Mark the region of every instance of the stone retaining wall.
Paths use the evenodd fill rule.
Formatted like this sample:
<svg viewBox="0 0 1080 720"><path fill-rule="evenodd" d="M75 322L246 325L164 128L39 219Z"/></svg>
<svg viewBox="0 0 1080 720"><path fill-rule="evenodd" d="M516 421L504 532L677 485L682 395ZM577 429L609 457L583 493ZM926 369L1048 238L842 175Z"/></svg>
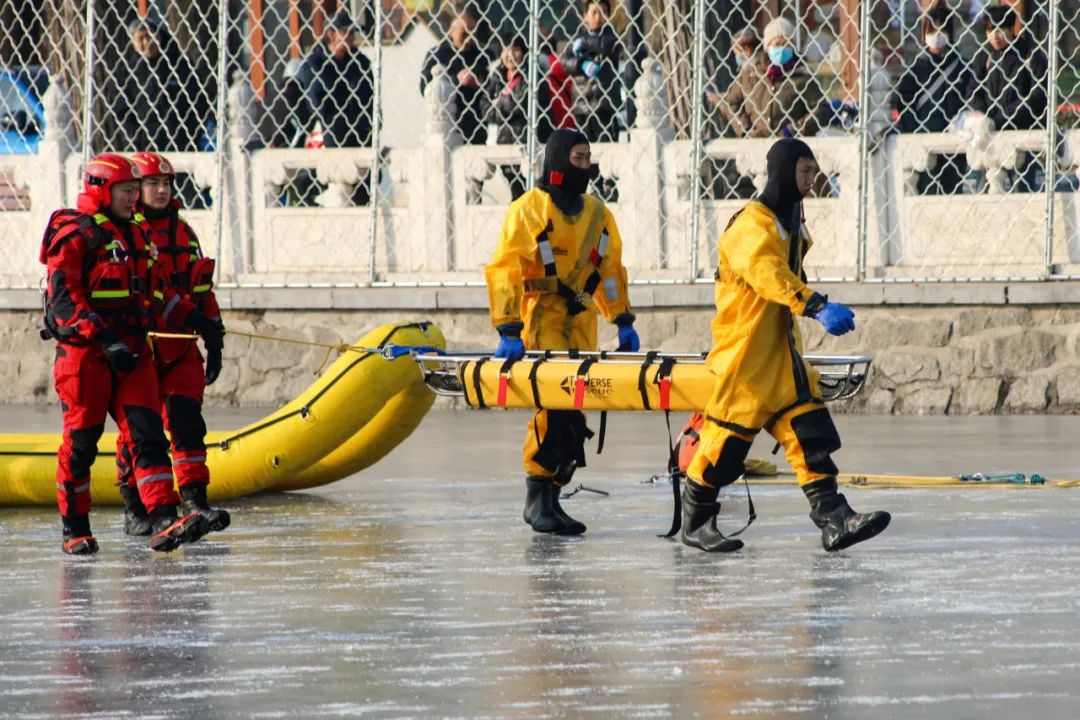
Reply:
<svg viewBox="0 0 1080 720"><path fill-rule="evenodd" d="M814 353L868 353L876 358L871 383L859 398L832 406L838 412L914 414L1069 413L1080 411L1080 306L856 306L858 330L842 338L826 337L817 323L803 322L806 351ZM451 346L461 349L494 348L496 337L483 310L457 309L426 313L414 310L302 311L297 310L227 311L226 327L257 333L305 338L330 343L351 342L379 324L429 318L443 330ZM227 338L224 370L216 385L209 389L208 403L227 406L271 406L285 403L308 385L325 357L323 350L235 337ZM0 311L0 345L6 349L0 362L0 381L6 389L5 403L55 403L51 382L52 345L38 339L39 312L24 310ZM641 310L637 324L644 346L673 351L707 348L711 309L700 307ZM614 327L600 332L608 347L614 347Z"/></svg>

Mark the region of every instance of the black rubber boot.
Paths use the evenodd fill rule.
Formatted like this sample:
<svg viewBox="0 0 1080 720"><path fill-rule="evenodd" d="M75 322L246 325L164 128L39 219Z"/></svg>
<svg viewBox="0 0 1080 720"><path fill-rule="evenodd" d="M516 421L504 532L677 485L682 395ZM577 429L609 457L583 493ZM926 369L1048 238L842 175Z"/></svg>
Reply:
<svg viewBox="0 0 1080 720"><path fill-rule="evenodd" d="M131 536L149 536L151 532L151 524L145 507L141 499L137 487L125 484L120 486L120 491L125 505L124 520L124 533Z"/></svg>
<svg viewBox="0 0 1080 720"><path fill-rule="evenodd" d="M153 533L148 544L152 550L160 552L170 552L183 543L192 543L203 537L209 530L207 519L197 512L190 513L181 518L177 517L177 509L175 505L165 505L155 509L149 515Z"/></svg>
<svg viewBox="0 0 1080 720"><path fill-rule="evenodd" d="M822 544L825 550L831 552L842 550L855 544L872 538L886 529L891 520L891 515L887 512L856 513L848 504L844 495L839 493L836 479L831 477L816 481L802 487L811 505L810 519L822 530Z"/></svg>
<svg viewBox="0 0 1080 720"><path fill-rule="evenodd" d="M226 529L231 524L231 516L226 510L212 508L209 504L207 498L207 485L203 483L192 483L180 487L179 492L182 499L182 505L185 513L198 512L206 519L210 530L216 532Z"/></svg>
<svg viewBox="0 0 1080 720"><path fill-rule="evenodd" d="M741 549L744 544L741 540L726 537L716 528L716 518L721 506L716 500L719 490L687 479L682 496L682 523L680 538L685 545L709 552L732 552Z"/></svg>
<svg viewBox="0 0 1080 720"><path fill-rule="evenodd" d="M571 517L564 511L559 501L562 487L553 483L551 484L551 502L554 513L560 525L560 529L556 530L556 534L563 535L579 535L584 533L587 528L585 524Z"/></svg>
<svg viewBox="0 0 1080 720"><path fill-rule="evenodd" d="M63 527L63 537L62 550L65 554L74 555L89 555L98 552L99 547L97 542L91 533L88 514L79 516L67 517L62 517Z"/></svg>
<svg viewBox="0 0 1080 720"><path fill-rule="evenodd" d="M563 535L577 535L586 532L586 526L567 515L558 502L559 490L552 477L528 476L526 479L527 495L523 518L536 532Z"/></svg>

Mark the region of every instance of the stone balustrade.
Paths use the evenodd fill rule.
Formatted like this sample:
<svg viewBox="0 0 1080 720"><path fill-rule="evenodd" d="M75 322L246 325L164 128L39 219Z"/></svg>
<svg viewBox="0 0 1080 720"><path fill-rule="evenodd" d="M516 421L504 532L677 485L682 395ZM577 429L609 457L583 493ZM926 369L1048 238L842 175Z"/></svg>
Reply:
<svg viewBox="0 0 1080 720"><path fill-rule="evenodd" d="M230 90L228 136L224 153L169 153L171 161L210 199L209 208L186 213L206 247L216 249L224 275L242 285L343 285L477 282L497 240L509 196L501 168L527 170L523 148L509 145L465 146L452 127L453 95L448 79L437 73L425 91L425 131L414 146L386 148L378 159L372 149L252 149L256 120L249 116L251 91L242 77ZM856 277L859 232L866 235L866 273L868 278L1037 278L1046 274L1046 194L1007 192L1030 155L1045 154L1045 131L991 133L973 141L955 134L888 135L874 138L868 155L866 211L860 214L860 154L857 134L810 138L826 179L819 196L806 201L806 213L816 246L809 258L808 274L814 278L849 279ZM692 253L694 150L691 141L676 139L667 123L665 79L657 63L648 60L635 86L639 120L620 142L594 144L608 200L623 237L624 260L634 281L689 281ZM0 213L0 251L6 259L0 287L36 287L42 271L37 261L38 239L50 211L62 203L73 203L80 186L81 157L63 123L47 120L47 131L37 156L0 156L0 172L29 199L29 205ZM1063 275L1080 274L1080 215L1074 183L1062 185L1054 196L1052 268ZM702 160L725 166L760 190L765 180L765 156L772 139L720 139L705 143ZM959 196L918 195L915 182L942 155L964 155L987 191ZM742 201L704 198L698 203L697 278L709 278L715 263L715 240ZM1080 162L1080 130L1065 131L1058 167L1072 174ZM54 82L43 103L53 118L63 119L65 90ZM313 202L297 202L289 196L299 180L317 184ZM374 168L380 178L374 200L368 197ZM215 202L223 196L220 242ZM224 188L218 188L219 160L224 162Z"/></svg>

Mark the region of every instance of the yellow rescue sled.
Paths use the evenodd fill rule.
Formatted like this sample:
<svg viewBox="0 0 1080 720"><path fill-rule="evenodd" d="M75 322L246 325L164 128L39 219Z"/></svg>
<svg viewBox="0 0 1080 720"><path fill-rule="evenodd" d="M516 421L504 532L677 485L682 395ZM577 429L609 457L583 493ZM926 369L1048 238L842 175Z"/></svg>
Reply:
<svg viewBox="0 0 1080 720"><path fill-rule="evenodd" d="M712 392L714 377L705 363L706 353L532 351L519 361L497 359L485 354L418 355L426 385L438 394L460 397L472 408L541 408L557 410L636 411L663 410L695 412L703 410ZM826 402L854 397L865 385L873 360L868 356L830 356L809 355L805 358L820 372L819 386Z"/></svg>

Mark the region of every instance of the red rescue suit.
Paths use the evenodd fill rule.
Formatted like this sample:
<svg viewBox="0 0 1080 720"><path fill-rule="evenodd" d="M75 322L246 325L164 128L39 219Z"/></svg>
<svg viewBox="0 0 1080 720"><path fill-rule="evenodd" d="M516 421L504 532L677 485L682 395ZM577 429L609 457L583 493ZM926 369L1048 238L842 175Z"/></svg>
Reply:
<svg viewBox="0 0 1080 720"><path fill-rule="evenodd" d="M171 437L173 470L179 487L193 483L208 484L210 479L205 442L206 426L201 410L206 384L202 357L195 339L157 338L153 343L159 397L158 404ZM167 324L163 331L187 334L191 332L174 313L180 303L190 303L210 319L220 321L220 310L212 289L214 260L204 257L194 230L179 214L180 204L174 199L165 213L157 214L142 206L140 210L150 216L145 221L149 236L158 253L157 260L172 295L161 313ZM127 436L121 432L117 442L118 484L136 484L133 468L134 451Z"/></svg>
<svg viewBox="0 0 1080 720"><path fill-rule="evenodd" d="M58 341L53 374L63 413L63 440L58 452L57 484L59 512L66 518L90 513L90 473L107 413L113 417L122 434L130 438L133 474L141 499L149 512L163 505L179 504L168 456L168 447L160 415L156 374L146 336L167 303L175 299L155 263L156 253L136 215L131 221L119 221L100 211L101 202L85 193L79 195L76 210L59 210L50 217L39 258L49 269L45 300L46 332ZM137 366L129 372L112 371L103 349L119 340L140 357ZM182 299L173 303L172 314L179 322L195 307Z"/></svg>

